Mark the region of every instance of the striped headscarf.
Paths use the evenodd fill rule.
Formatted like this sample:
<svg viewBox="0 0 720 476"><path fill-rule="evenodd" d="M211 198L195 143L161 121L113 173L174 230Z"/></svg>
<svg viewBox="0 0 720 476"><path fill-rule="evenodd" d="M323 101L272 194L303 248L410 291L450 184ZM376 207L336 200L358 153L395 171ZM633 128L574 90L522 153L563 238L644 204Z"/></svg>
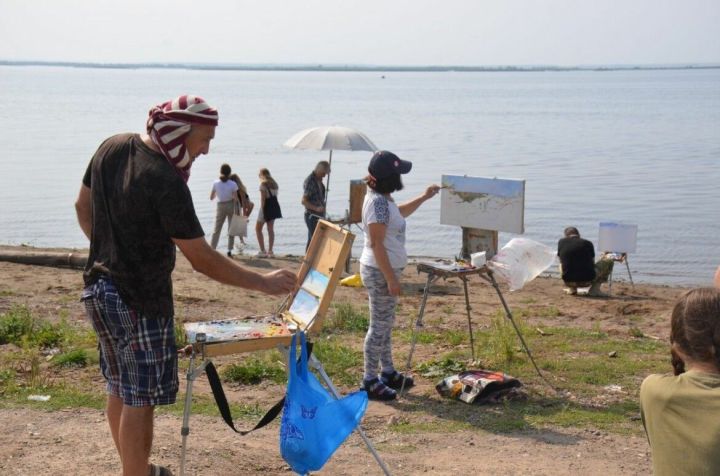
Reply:
<svg viewBox="0 0 720 476"><path fill-rule="evenodd" d="M210 106L200 97L192 95L184 95L153 107L149 112L149 117L147 121L147 131L151 139L159 148L168 161L173 165L184 180L188 182L192 161L188 154L185 142L189 134L192 125L205 125L218 126L218 113L216 109Z"/></svg>

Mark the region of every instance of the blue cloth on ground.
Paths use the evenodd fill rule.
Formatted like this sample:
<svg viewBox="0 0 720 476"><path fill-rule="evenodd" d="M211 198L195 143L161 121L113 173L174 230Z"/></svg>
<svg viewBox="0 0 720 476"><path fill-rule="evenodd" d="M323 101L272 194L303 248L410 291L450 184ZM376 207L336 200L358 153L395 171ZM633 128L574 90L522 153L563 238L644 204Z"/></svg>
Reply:
<svg viewBox="0 0 720 476"><path fill-rule="evenodd" d="M326 390L312 373L308 371L306 341L304 332L297 332L292 338L288 365L289 371L289 378L280 431L280 450L284 459L296 473L303 475L321 469L335 451L357 426L365 413L368 402L367 393L363 390L352 393L341 399L336 399ZM297 334L300 334L301 358L299 363L296 359Z"/></svg>

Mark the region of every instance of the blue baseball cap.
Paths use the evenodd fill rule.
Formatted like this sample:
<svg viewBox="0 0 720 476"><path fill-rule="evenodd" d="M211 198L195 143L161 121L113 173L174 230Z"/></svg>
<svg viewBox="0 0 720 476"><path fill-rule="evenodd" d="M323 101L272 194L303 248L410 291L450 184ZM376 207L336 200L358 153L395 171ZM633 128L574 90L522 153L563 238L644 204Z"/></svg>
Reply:
<svg viewBox="0 0 720 476"><path fill-rule="evenodd" d="M391 152L382 150L384 151L377 151L373 156L370 161L368 168L370 174L377 179L383 179L389 177L394 174L407 174L412 169L412 162L401 159Z"/></svg>

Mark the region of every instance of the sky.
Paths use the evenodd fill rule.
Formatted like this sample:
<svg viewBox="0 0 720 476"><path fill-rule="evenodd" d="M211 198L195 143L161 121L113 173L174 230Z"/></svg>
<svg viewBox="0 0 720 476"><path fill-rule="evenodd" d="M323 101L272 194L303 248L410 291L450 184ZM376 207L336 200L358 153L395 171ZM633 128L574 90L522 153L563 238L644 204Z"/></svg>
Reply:
<svg viewBox="0 0 720 476"><path fill-rule="evenodd" d="M141 0L0 0L0 60L31 60L118 63L160 62L165 63L315 64L402 65L594 65L720 63L720 0L273 0Z"/></svg>

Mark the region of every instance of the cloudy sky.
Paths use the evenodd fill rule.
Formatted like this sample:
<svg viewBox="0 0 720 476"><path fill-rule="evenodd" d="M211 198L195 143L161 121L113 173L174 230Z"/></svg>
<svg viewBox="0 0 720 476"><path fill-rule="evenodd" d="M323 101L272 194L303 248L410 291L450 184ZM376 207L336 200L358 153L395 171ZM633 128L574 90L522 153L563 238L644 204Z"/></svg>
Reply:
<svg viewBox="0 0 720 476"><path fill-rule="evenodd" d="M97 62L155 62L428 65L551 65L720 63L720 0L264 0L173 0L0 0L0 60L43 60Z"/></svg>

